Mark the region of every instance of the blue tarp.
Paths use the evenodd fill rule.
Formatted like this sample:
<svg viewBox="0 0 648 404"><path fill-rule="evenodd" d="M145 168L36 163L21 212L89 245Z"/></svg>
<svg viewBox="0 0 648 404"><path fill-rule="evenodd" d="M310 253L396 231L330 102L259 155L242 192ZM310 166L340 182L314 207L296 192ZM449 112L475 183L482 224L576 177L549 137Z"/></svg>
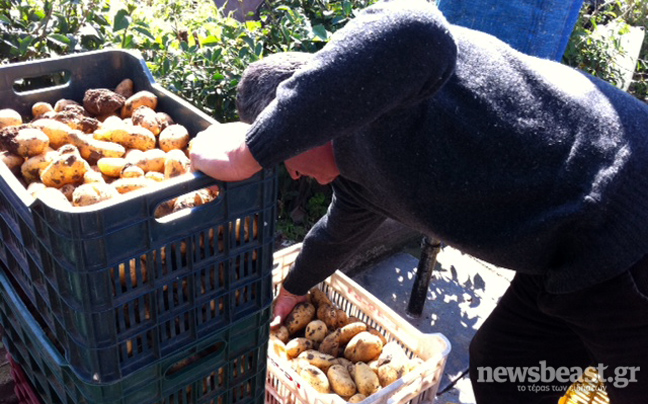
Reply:
<svg viewBox="0 0 648 404"><path fill-rule="evenodd" d="M583 0L438 0L437 3L449 22L489 33L508 43L514 48L531 55L560 61L578 17Z"/></svg>

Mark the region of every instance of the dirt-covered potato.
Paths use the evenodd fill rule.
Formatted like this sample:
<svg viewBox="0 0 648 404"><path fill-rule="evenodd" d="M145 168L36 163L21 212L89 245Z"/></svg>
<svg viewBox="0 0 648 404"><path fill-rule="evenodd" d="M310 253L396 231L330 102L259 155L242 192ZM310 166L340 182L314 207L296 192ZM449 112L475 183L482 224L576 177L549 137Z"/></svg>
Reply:
<svg viewBox="0 0 648 404"><path fill-rule="evenodd" d="M339 329L328 334L320 344L318 348L320 352L326 353L335 357L339 356L341 348L341 345L339 341Z"/></svg>
<svg viewBox="0 0 648 404"><path fill-rule="evenodd" d="M133 111L132 116L132 121L133 125L141 126L147 129L152 132L155 136L159 135L162 130L162 123L158 121L158 117L156 112L149 107L144 105L139 107Z"/></svg>
<svg viewBox="0 0 648 404"><path fill-rule="evenodd" d="M302 330L314 319L315 315L315 309L313 305L307 302L301 302L296 305L291 312L285 319L284 324L288 330L291 336L297 332Z"/></svg>
<svg viewBox="0 0 648 404"><path fill-rule="evenodd" d="M357 388L355 383L345 366L335 364L330 366L326 372L328 378L332 389L335 393L343 397L350 397L356 394Z"/></svg>
<svg viewBox="0 0 648 404"><path fill-rule="evenodd" d="M11 126L21 125L23 122L21 115L16 111L12 109L7 108L5 109L0 109L0 129Z"/></svg>
<svg viewBox="0 0 648 404"><path fill-rule="evenodd" d="M101 158L97 161L97 165L100 171L105 175L112 177L119 178L123 169L128 163L126 159L121 157L105 157Z"/></svg>
<svg viewBox="0 0 648 404"><path fill-rule="evenodd" d="M321 304L317 309L317 318L325 323L329 330L333 330L337 328L338 319L337 318L337 308L331 305L325 304Z"/></svg>
<svg viewBox="0 0 648 404"><path fill-rule="evenodd" d="M0 161L6 165L10 170L15 172L19 170L21 166L25 161L25 158L16 154L13 154L7 151L0 151Z"/></svg>
<svg viewBox="0 0 648 404"><path fill-rule="evenodd" d="M308 349L298 355L298 358L306 360L310 364L315 366L321 369L325 372L334 364L334 357L330 355L320 352L314 349Z"/></svg>
<svg viewBox="0 0 648 404"><path fill-rule="evenodd" d="M50 147L56 150L62 146L70 142L69 135L72 131L72 130L69 126L62 122L52 119L43 118L33 121L31 125L41 130L48 136Z"/></svg>
<svg viewBox="0 0 648 404"><path fill-rule="evenodd" d="M34 198L39 198L46 202L50 205L56 207L63 208L70 207L70 203L63 193L58 189L54 187L46 187L33 193Z"/></svg>
<svg viewBox="0 0 648 404"><path fill-rule="evenodd" d="M95 89L87 89L84 95L83 102L84 108L92 115L97 116L108 115L122 108L126 100L124 96L105 88L99 88Z"/></svg>
<svg viewBox="0 0 648 404"><path fill-rule="evenodd" d="M24 162L21 166L21 173L23 178L27 184L35 182L41 182L41 177L40 177L42 170L50 164L59 153L48 148L45 152L27 159Z"/></svg>
<svg viewBox="0 0 648 404"><path fill-rule="evenodd" d="M54 108L54 112L59 112L63 111L66 107L71 106L77 106L79 105L76 101L67 99L60 99L55 103Z"/></svg>
<svg viewBox="0 0 648 404"><path fill-rule="evenodd" d="M41 182L37 181L33 182L31 182L27 187L27 191L30 195L34 196L39 192L44 189L47 188L46 185Z"/></svg>
<svg viewBox="0 0 648 404"><path fill-rule="evenodd" d="M143 151L154 149L156 144L156 136L150 131L143 127L135 125L125 125L123 129L114 131L111 134L112 141L120 144L126 148L131 149L137 149Z"/></svg>
<svg viewBox="0 0 648 404"><path fill-rule="evenodd" d="M134 84L132 80L127 78L123 80L117 85L117 86L114 91L118 94L122 96L126 99L127 99L133 95Z"/></svg>
<svg viewBox="0 0 648 404"><path fill-rule="evenodd" d="M0 129L0 149L24 157L31 157L43 153L49 146L49 137L39 129L35 128L30 125L22 124L24 125L10 126Z"/></svg>
<svg viewBox="0 0 648 404"><path fill-rule="evenodd" d="M97 130L101 125L100 121L94 118L87 116L83 107L79 105L68 105L63 110L52 115L51 118L66 124L72 129L79 130L87 134L90 134Z"/></svg>
<svg viewBox="0 0 648 404"><path fill-rule="evenodd" d="M119 194L114 187L108 184L99 182L89 183L83 184L75 188L72 199L73 206L88 206L113 198Z"/></svg>
<svg viewBox="0 0 648 404"><path fill-rule="evenodd" d="M127 118L132 116L133 112L137 110L141 106L146 106L154 110L157 108L157 96L150 92L145 90L136 93L127 99L124 105L121 110L121 118Z"/></svg>
<svg viewBox="0 0 648 404"><path fill-rule="evenodd" d="M74 130L69 133L68 138L71 144L75 145L79 150L81 156L92 164L96 163L100 159L106 157L121 157L125 155L126 149L118 143L98 140L94 139L92 136L77 130Z"/></svg>
<svg viewBox="0 0 648 404"><path fill-rule="evenodd" d="M319 343L322 342L328 333L328 329L326 325L323 321L319 320L313 320L306 325L305 332L305 337Z"/></svg>
<svg viewBox="0 0 648 404"><path fill-rule="evenodd" d="M356 384L358 392L368 397L373 394L380 390L381 387L379 381L378 377L370 367L366 363L362 362L356 362L354 369L354 380Z"/></svg>
<svg viewBox="0 0 648 404"><path fill-rule="evenodd" d="M353 403L351 404L359 403L366 399L368 397L364 395L359 393L354 395L347 400L348 403Z"/></svg>
<svg viewBox="0 0 648 404"><path fill-rule="evenodd" d="M361 332L353 337L348 343L344 351L344 357L355 363L358 362L368 362L378 357L382 350L382 341L377 336L365 331L366 332Z"/></svg>
<svg viewBox="0 0 648 404"><path fill-rule="evenodd" d="M308 383L318 392L327 394L331 392L330 388L330 384L328 379L325 373L320 369L315 366L311 365L305 365L299 373L304 379Z"/></svg>
<svg viewBox="0 0 648 404"><path fill-rule="evenodd" d="M190 161L183 151L179 150L172 150L167 153L165 161L164 172L165 179L169 179L190 172Z"/></svg>
<svg viewBox="0 0 648 404"><path fill-rule="evenodd" d="M50 103L46 102L36 102L32 107L31 109L33 118L36 119L48 113L54 112L54 108L53 107Z"/></svg>
<svg viewBox="0 0 648 404"><path fill-rule="evenodd" d="M127 164L123 169L120 175L120 178L135 178L144 177L145 173L141 168L135 165L129 164Z"/></svg>
<svg viewBox="0 0 648 404"><path fill-rule="evenodd" d="M147 178L157 182L161 182L164 181L164 174L159 172L154 171L150 171L145 173L145 178Z"/></svg>
<svg viewBox="0 0 648 404"><path fill-rule="evenodd" d="M273 353L279 358L286 361L289 359L286 351L286 347L285 343L275 336L271 335L269 339L269 346L268 351Z"/></svg>
<svg viewBox="0 0 648 404"><path fill-rule="evenodd" d="M164 171L167 154L163 150L155 148L155 149L146 150L141 154L139 158L135 159L135 157L131 158L132 163L141 168L145 173L152 171L163 173Z"/></svg>
<svg viewBox="0 0 648 404"><path fill-rule="evenodd" d="M157 112L157 119L158 121L161 125L161 129L163 130L167 128L169 126L175 124L175 122L170 115L164 112Z"/></svg>
<svg viewBox="0 0 648 404"><path fill-rule="evenodd" d="M289 358L294 358L299 356L303 352L309 349L314 349L314 342L302 337L301 337L291 339L286 345L286 352Z"/></svg>
<svg viewBox="0 0 648 404"><path fill-rule="evenodd" d="M409 371L409 359L400 345L397 342L393 341L386 344L383 348L382 352L378 358L377 363L378 367L377 372L381 386L385 387L402 377Z"/></svg>
<svg viewBox="0 0 648 404"><path fill-rule="evenodd" d="M322 290L314 286L309 292L309 297L312 304L318 309L321 305L326 305L333 306L332 302Z"/></svg>
<svg viewBox="0 0 648 404"><path fill-rule="evenodd" d="M104 177L100 171L95 171L95 170L91 165L91 169L89 170L84 174L83 181L84 184L93 183L105 183Z"/></svg>
<svg viewBox="0 0 648 404"><path fill-rule="evenodd" d="M190 136L187 130L184 126L178 124L174 124L165 128L160 134L158 140L161 149L167 152L174 149L183 149L187 147L190 139Z"/></svg>
<svg viewBox="0 0 648 404"><path fill-rule="evenodd" d="M353 322L355 323L348 324L338 330L340 345L345 345L349 343L350 340L358 334L364 331L367 331L367 327L365 323L361 322Z"/></svg>
<svg viewBox="0 0 648 404"><path fill-rule="evenodd" d="M283 325L280 326L273 330L271 330L271 335L275 336L276 337L283 342L286 343L290 340L290 335L287 328Z"/></svg>
<svg viewBox="0 0 648 404"><path fill-rule="evenodd" d="M89 164L81 156L77 148L72 145L65 145L58 150L58 156L55 156L53 160L41 173L41 179L45 186L59 188L66 184L73 184L81 182L86 171L90 170Z"/></svg>
<svg viewBox="0 0 648 404"><path fill-rule="evenodd" d="M121 194L123 194L134 191L152 186L156 184L156 182L150 179L143 177L137 178L119 178L110 184Z"/></svg>

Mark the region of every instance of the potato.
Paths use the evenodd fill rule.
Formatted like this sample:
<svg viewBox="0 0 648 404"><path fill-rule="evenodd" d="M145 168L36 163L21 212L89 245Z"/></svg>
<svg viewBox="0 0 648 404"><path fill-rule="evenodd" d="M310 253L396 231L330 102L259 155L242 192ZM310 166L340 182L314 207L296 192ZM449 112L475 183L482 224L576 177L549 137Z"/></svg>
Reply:
<svg viewBox="0 0 648 404"><path fill-rule="evenodd" d="M150 171L145 173L145 178L147 178L157 182L161 182L164 181L164 174L159 172L154 171Z"/></svg>
<svg viewBox="0 0 648 404"><path fill-rule="evenodd" d="M334 364L338 364L343 366L348 369L349 369L350 365L352 367L355 365L351 361L343 357L338 357L333 360Z"/></svg>
<svg viewBox="0 0 648 404"><path fill-rule="evenodd" d="M106 88L98 88L86 90L83 99L83 108L91 114L95 116L107 115L121 109L127 99L123 96Z"/></svg>
<svg viewBox="0 0 648 404"><path fill-rule="evenodd" d="M172 150L167 153L165 163L164 169L164 173L165 179L169 179L190 172L190 161L188 157L180 150Z"/></svg>
<svg viewBox="0 0 648 404"><path fill-rule="evenodd" d="M42 131L48 136L50 147L57 149L70 142L69 135L71 133L72 129L66 124L56 120L43 118L44 119L38 119L31 124Z"/></svg>
<svg viewBox="0 0 648 404"><path fill-rule="evenodd" d="M134 91L133 92L134 85L132 80L127 78L127 79L122 80L117 86L114 91L122 96L127 99L133 95Z"/></svg>
<svg viewBox="0 0 648 404"><path fill-rule="evenodd" d="M368 397L364 395L359 393L354 395L347 400L348 403L359 403L367 398Z"/></svg>
<svg viewBox="0 0 648 404"><path fill-rule="evenodd" d="M344 310L338 308L336 313L336 328L341 328L348 324L348 316Z"/></svg>
<svg viewBox="0 0 648 404"><path fill-rule="evenodd" d="M289 358L294 358L299 356L303 352L309 349L313 349L314 345L313 341L306 339L308 338L299 337L291 340L286 344L286 352Z"/></svg>
<svg viewBox="0 0 648 404"><path fill-rule="evenodd" d="M354 380L356 384L358 392L368 397L373 394L380 390L381 387L379 381L378 377L370 368L366 363L362 362L356 362L354 369Z"/></svg>
<svg viewBox="0 0 648 404"><path fill-rule="evenodd" d="M83 181L84 184L93 183L105 183L104 177L100 171L95 171L91 166L91 169L89 170L84 174Z"/></svg>
<svg viewBox="0 0 648 404"><path fill-rule="evenodd" d="M306 365L299 373L304 379L308 383L318 392L327 394L331 392L329 380L324 372L318 368L312 365Z"/></svg>
<svg viewBox="0 0 648 404"><path fill-rule="evenodd" d="M128 164L123 168L123 169L120 175L120 178L135 178L144 177L145 174L143 170L139 167L134 165Z"/></svg>
<svg viewBox="0 0 648 404"><path fill-rule="evenodd" d="M12 109L7 108L5 109L0 109L0 129L11 126L21 125L23 122L21 115L16 111Z"/></svg>
<svg viewBox="0 0 648 404"><path fill-rule="evenodd" d="M187 147L190 139L190 136L187 130L184 126L178 124L174 124L165 128L159 135L158 141L161 149L167 152L174 149L183 149Z"/></svg>
<svg viewBox="0 0 648 404"><path fill-rule="evenodd" d="M89 164L81 157L77 148L72 145L66 145L59 149L58 154L48 166L44 168L41 174L41 179L45 186L59 188L66 184L72 184L81 182L86 171L90 169Z"/></svg>
<svg viewBox="0 0 648 404"><path fill-rule="evenodd" d="M54 187L46 187L34 193L33 197L41 199L51 206L61 208L66 208L70 207L70 203L62 192Z"/></svg>
<svg viewBox="0 0 648 404"><path fill-rule="evenodd" d="M368 327L367 331L373 335L378 337L381 341L384 346L388 342L385 337L381 332L374 328L370 327Z"/></svg>
<svg viewBox="0 0 648 404"><path fill-rule="evenodd" d="M159 135L162 130L162 123L157 120L157 113L152 109L147 106L143 105L134 110L132 114L132 121L133 125L137 125L145 128L152 132L155 136Z"/></svg>
<svg viewBox="0 0 648 404"><path fill-rule="evenodd" d="M384 346L382 352L377 360L377 373L381 386L385 387L402 377L409 371L408 365L409 363L409 359L400 345L397 342L393 341Z"/></svg>
<svg viewBox="0 0 648 404"><path fill-rule="evenodd" d="M340 353L341 346L339 340L339 334L338 329L325 337L323 341L319 344L319 351L330 355L336 358Z"/></svg>
<svg viewBox="0 0 648 404"><path fill-rule="evenodd" d="M326 372L328 378L332 389L335 393L343 397L350 397L356 394L357 388L346 367L339 365L331 365Z"/></svg>
<svg viewBox="0 0 648 404"><path fill-rule="evenodd" d="M46 188L48 188L41 182L31 182L27 187L27 191L30 195L34 196L39 192Z"/></svg>
<svg viewBox="0 0 648 404"><path fill-rule="evenodd" d="M41 182L40 176L43 169L49 165L55 158L58 154L58 152L49 149L42 153L32 157L24 161L24 162L21 166L21 173L25 182L29 183L36 182Z"/></svg>
<svg viewBox="0 0 648 404"><path fill-rule="evenodd" d="M305 332L305 337L319 343L322 342L328 333L328 330L325 323L320 320L313 320L306 325Z"/></svg>
<svg viewBox="0 0 648 404"><path fill-rule="evenodd" d="M358 334L364 331L367 331L367 327L365 323L361 322L356 322L346 325L339 329L339 340L341 345L345 345L349 343L350 340Z"/></svg>
<svg viewBox="0 0 648 404"><path fill-rule="evenodd" d="M0 129L0 150L6 151L24 157L31 157L40 154L49 147L49 138L40 129L34 128L29 125L20 125L18 126L10 126Z"/></svg>
<svg viewBox="0 0 648 404"><path fill-rule="evenodd" d="M138 178L119 178L110 184L121 194L123 194L155 185L156 183L155 181L148 179L144 177Z"/></svg>
<svg viewBox="0 0 648 404"><path fill-rule="evenodd" d="M314 287L309 291L309 295L311 303L317 308L324 304L328 305L333 306L333 304L327 296L320 288Z"/></svg>
<svg viewBox="0 0 648 404"><path fill-rule="evenodd" d="M417 357L410 359L407 364L407 371L408 373L412 371L423 364L425 362L420 358L415 358Z"/></svg>
<svg viewBox="0 0 648 404"><path fill-rule="evenodd" d="M89 183L87 184L83 184L79 186L74 190L73 195L72 202L74 206L88 206L107 200L119 195L115 188L108 184L102 183Z"/></svg>
<svg viewBox="0 0 648 404"><path fill-rule="evenodd" d="M74 190L76 189L76 186L72 184L66 184L59 189L59 191L65 195L68 200L68 201L72 202Z"/></svg>
<svg viewBox="0 0 648 404"><path fill-rule="evenodd" d="M283 342L286 343L289 341L290 337L288 330L283 324L276 329L271 331L271 335L275 336L276 337Z"/></svg>
<svg viewBox="0 0 648 404"><path fill-rule="evenodd" d="M105 175L112 177L119 178L124 167L128 164L126 158L116 157L105 157L101 158L97 161L97 165L100 171Z"/></svg>
<svg viewBox="0 0 648 404"><path fill-rule="evenodd" d="M11 171L18 171L23 163L25 162L25 158L16 154L10 153L7 151L2 151L0 154L0 161L6 165Z"/></svg>
<svg viewBox="0 0 648 404"><path fill-rule="evenodd" d="M164 171L167 154L163 150L159 149L151 149L143 152L139 159L135 159L133 156L133 164L141 168L145 173L152 171L163 173Z"/></svg>
<svg viewBox="0 0 648 404"><path fill-rule="evenodd" d="M334 306L326 304L321 304L317 309L317 318L325 323L329 330L334 330L337 326L337 310Z"/></svg>
<svg viewBox="0 0 648 404"><path fill-rule="evenodd" d="M269 339L269 344L268 351L274 354L278 358L286 361L289 359L287 353L286 346L283 341L279 340L276 336L271 335Z"/></svg>
<svg viewBox="0 0 648 404"><path fill-rule="evenodd" d="M127 118L132 116L133 112L137 110L141 106L146 106L154 110L157 108L157 96L150 92L144 90L136 93L127 99L121 111L121 118Z"/></svg>
<svg viewBox="0 0 648 404"><path fill-rule="evenodd" d="M80 105L76 102L72 100L64 99L60 99L55 103L54 108L54 112L59 112L63 111L66 107L71 106L76 106Z"/></svg>
<svg viewBox="0 0 648 404"><path fill-rule="evenodd" d="M54 108L53 107L50 103L44 102L36 102L32 107L31 111L34 119L37 119L47 113L54 112Z"/></svg>
<svg viewBox="0 0 648 404"><path fill-rule="evenodd" d="M380 355L382 348L382 341L376 336L366 331L364 331L354 336L348 343L344 351L344 357L355 363L358 362L367 362L378 357Z"/></svg>
<svg viewBox="0 0 648 404"><path fill-rule="evenodd" d="M169 126L174 124L175 123L171 116L163 112L157 112L157 119L158 121L161 125L162 130L166 129Z"/></svg>
<svg viewBox="0 0 648 404"><path fill-rule="evenodd" d="M92 136L77 130L72 130L68 136L70 143L78 148L80 153L83 158L94 164L96 162L100 159L106 157L121 157L125 155L126 149L119 144L112 142L102 141L94 139Z"/></svg>
<svg viewBox="0 0 648 404"><path fill-rule="evenodd" d="M334 364L333 360L336 359L332 356L313 349L308 349L298 355L298 358L306 360L310 364L315 366L321 369L325 372Z"/></svg>
<svg viewBox="0 0 648 404"><path fill-rule="evenodd" d="M128 149L132 148L144 151L155 148L156 138L153 133L144 127L133 125L127 125L121 130L116 130L111 133L112 141L120 144Z"/></svg>
<svg viewBox="0 0 648 404"><path fill-rule="evenodd" d="M303 330L313 319L315 315L315 309L313 305L309 303L305 302L301 302L296 305L291 312L285 319L284 324L288 330L291 336L297 332Z"/></svg>

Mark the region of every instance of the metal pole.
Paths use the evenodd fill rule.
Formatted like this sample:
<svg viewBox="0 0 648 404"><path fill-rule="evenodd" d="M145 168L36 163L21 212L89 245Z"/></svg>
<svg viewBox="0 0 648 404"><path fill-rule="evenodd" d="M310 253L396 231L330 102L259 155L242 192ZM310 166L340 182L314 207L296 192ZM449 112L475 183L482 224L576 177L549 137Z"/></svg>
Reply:
<svg viewBox="0 0 648 404"><path fill-rule="evenodd" d="M421 253L406 313L412 317L420 317L422 313L431 279L433 269L436 263L436 257L441 248L441 244L439 240L423 237L421 244Z"/></svg>

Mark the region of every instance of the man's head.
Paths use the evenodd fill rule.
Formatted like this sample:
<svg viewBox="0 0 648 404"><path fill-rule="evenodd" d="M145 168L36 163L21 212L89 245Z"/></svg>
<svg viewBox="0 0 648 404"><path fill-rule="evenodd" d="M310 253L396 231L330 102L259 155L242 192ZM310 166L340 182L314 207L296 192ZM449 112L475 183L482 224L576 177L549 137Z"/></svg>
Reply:
<svg viewBox="0 0 648 404"><path fill-rule="evenodd" d="M237 96L236 103L240 119L243 122L251 124L258 116L275 98L277 87L284 81L288 79L299 69L312 59L312 54L295 52L287 52L270 55L249 65L244 72L237 88ZM285 165L291 177L296 180L302 176L313 177L319 184L327 184L331 182L340 174L334 159L332 144L329 142L324 145L309 150L285 161Z"/></svg>
<svg viewBox="0 0 648 404"><path fill-rule="evenodd" d="M296 71L309 62L312 58L312 54L297 52L284 52L267 56L260 60L249 65L244 72L237 87L237 92L236 105L241 122L252 123L257 117L272 101L275 97L277 88L279 84L292 76Z"/></svg>

